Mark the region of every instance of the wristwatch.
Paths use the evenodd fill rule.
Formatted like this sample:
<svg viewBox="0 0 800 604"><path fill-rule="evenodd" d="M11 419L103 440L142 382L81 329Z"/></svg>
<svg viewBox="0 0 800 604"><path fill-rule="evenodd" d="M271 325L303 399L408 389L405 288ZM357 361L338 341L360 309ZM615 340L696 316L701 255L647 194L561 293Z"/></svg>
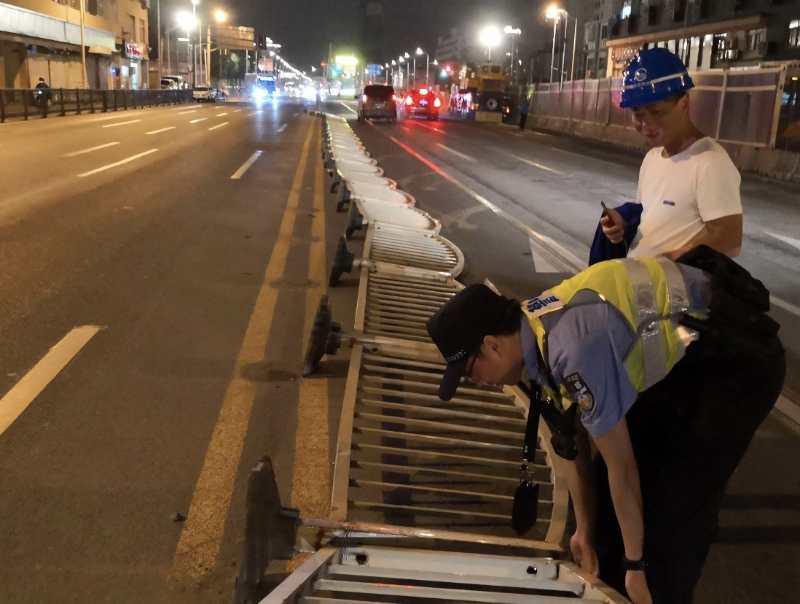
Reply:
<svg viewBox="0 0 800 604"><path fill-rule="evenodd" d="M623 556L622 566L624 571L645 571L647 564L643 557L638 560L634 561L628 559L627 557Z"/></svg>

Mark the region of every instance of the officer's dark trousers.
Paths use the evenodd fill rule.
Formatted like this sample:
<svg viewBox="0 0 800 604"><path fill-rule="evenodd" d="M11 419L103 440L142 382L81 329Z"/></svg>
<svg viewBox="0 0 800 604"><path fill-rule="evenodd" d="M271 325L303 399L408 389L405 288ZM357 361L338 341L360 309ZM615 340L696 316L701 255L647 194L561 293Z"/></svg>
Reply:
<svg viewBox="0 0 800 604"><path fill-rule="evenodd" d="M781 391L785 370L783 350L778 338L761 339L752 349L719 356L719 348L699 341L690 346L685 356L665 379L643 393L626 416L640 475L644 508L645 546L648 584L656 604L681 604L691 602L693 592L718 526L718 511L727 482L746 451L755 431L770 411ZM624 552L620 533L609 492L606 468L600 459L597 463L596 485L598 497L597 539L601 578L624 594L624 574L619 566Z"/></svg>

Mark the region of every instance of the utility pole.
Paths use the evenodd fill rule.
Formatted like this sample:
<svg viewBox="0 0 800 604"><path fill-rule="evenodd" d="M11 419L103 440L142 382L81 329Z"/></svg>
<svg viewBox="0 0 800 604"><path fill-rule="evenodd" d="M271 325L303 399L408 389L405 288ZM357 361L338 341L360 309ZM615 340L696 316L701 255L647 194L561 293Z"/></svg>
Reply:
<svg viewBox="0 0 800 604"><path fill-rule="evenodd" d="M80 39L81 51L82 73L82 88L88 88L88 82L86 64L85 41L85 0L80 0Z"/></svg>
<svg viewBox="0 0 800 604"><path fill-rule="evenodd" d="M159 84L159 89L161 85L160 81L163 77L163 67L162 44L161 21L160 0L157 0L157 23L158 39L157 48L159 63L158 62Z"/></svg>

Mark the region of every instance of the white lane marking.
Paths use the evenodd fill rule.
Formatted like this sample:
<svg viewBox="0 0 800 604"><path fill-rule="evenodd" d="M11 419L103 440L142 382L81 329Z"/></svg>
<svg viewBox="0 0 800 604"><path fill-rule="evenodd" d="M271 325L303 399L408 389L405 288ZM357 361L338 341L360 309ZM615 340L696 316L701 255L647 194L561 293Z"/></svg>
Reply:
<svg viewBox="0 0 800 604"><path fill-rule="evenodd" d="M768 235L781 241L800 250L800 239L798 239L768 231L763 231Z"/></svg>
<svg viewBox="0 0 800 604"><path fill-rule="evenodd" d="M225 126L229 124L229 122L224 122L219 124L208 128L209 131L212 131Z"/></svg>
<svg viewBox="0 0 800 604"><path fill-rule="evenodd" d="M193 113L197 112L196 108L192 110L187 110L179 112L178 111L178 115L181 115Z"/></svg>
<svg viewBox="0 0 800 604"><path fill-rule="evenodd" d="M242 109L237 109L232 112L234 113L238 113L242 111Z"/></svg>
<svg viewBox="0 0 800 604"><path fill-rule="evenodd" d="M155 148L132 156L117 162L105 165L90 171L76 175L80 178L86 177L128 163L145 156L149 155L158 151L159 150Z"/></svg>
<svg viewBox="0 0 800 604"><path fill-rule="evenodd" d="M111 124L107 124L100 127L102 128L112 128L131 124L140 122L143 120L139 119L133 119L135 120L130 120L122 122L116 122Z"/></svg>
<svg viewBox="0 0 800 604"><path fill-rule="evenodd" d="M43 357L0 401L0 435L4 432L25 410L31 403L69 363L102 327L87 325L72 329L56 344Z"/></svg>
<svg viewBox="0 0 800 604"><path fill-rule="evenodd" d="M277 130L278 133L282 133L287 127L287 124L282 124Z"/></svg>
<svg viewBox="0 0 800 604"><path fill-rule="evenodd" d="M501 209L484 197L446 172L437 164L417 152L408 145L389 135L388 138L443 178L453 184L485 206L497 215L505 219L517 228L529 236L548 246L559 256L558 260L566 269L578 272L585 268L585 263L568 250L551 238L534 230L529 226L517 218Z"/></svg>
<svg viewBox="0 0 800 604"><path fill-rule="evenodd" d="M798 317L800 317L800 307L773 295L770 295L770 300L772 304Z"/></svg>
<svg viewBox="0 0 800 604"><path fill-rule="evenodd" d="M132 111L130 112L126 111L119 114L97 117L87 120L88 121L93 123L95 122L108 121L118 119L124 119L128 118L133 115L138 115L142 113L141 111Z"/></svg>
<svg viewBox="0 0 800 604"><path fill-rule="evenodd" d="M517 160L533 167L559 175L563 176L566 174L558 170L528 159L523 157L518 156L513 154L508 154Z"/></svg>
<svg viewBox="0 0 800 604"><path fill-rule="evenodd" d="M174 111L188 109L199 108L203 106L199 104L194 104L196 105L181 106L170 109Z"/></svg>
<svg viewBox="0 0 800 604"><path fill-rule="evenodd" d="M437 143L437 146L450 153L459 157L464 160L472 162L478 161L473 157L455 150L441 143Z"/></svg>
<svg viewBox="0 0 800 604"><path fill-rule="evenodd" d="M177 127L173 126L169 126L171 127L167 127L159 129L146 132L147 135L151 135L156 134L175 129Z"/></svg>
<svg viewBox="0 0 800 604"><path fill-rule="evenodd" d="M103 144L99 145L89 148L76 151L62 155L62 157L67 158L75 157L81 155L90 153L95 151L113 146L120 144L120 141L116 141Z"/></svg>
<svg viewBox="0 0 800 604"><path fill-rule="evenodd" d="M248 116L251 116L258 115L262 114L263 110L257 110L248 114Z"/></svg>
<svg viewBox="0 0 800 604"><path fill-rule="evenodd" d="M239 180L245 173L255 162L262 155L263 151L261 150L256 150L250 157L230 178Z"/></svg>
<svg viewBox="0 0 800 604"><path fill-rule="evenodd" d="M202 118L197 118L189 121L190 124L193 124L208 120L207 116Z"/></svg>
<svg viewBox="0 0 800 604"><path fill-rule="evenodd" d="M351 112L356 115L358 115L358 113L343 101L340 100L339 103Z"/></svg>
<svg viewBox="0 0 800 604"><path fill-rule="evenodd" d="M223 112L215 115L217 116L215 117L222 117L228 115L228 112Z"/></svg>

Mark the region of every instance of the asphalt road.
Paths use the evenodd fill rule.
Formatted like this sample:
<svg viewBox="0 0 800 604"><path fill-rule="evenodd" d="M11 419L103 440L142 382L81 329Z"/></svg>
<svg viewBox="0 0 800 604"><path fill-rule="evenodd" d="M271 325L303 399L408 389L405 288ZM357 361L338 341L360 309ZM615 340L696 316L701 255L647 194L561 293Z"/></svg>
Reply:
<svg viewBox="0 0 800 604"><path fill-rule="evenodd" d="M304 515L325 515L345 363L327 362L328 373L309 380L300 379L304 341L319 297L326 292L326 260L343 228L344 215L331 212L319 159L318 122L290 102L256 108L245 105L189 106L10 123L0 126L0 399L21 407L12 422L0 404L0 602L229 602L244 533L244 493L248 470L264 453L272 456L285 505L297 506ZM608 203L632 198L638 165L635 157L553 136L490 125L404 121L396 125L356 125L357 131L389 175L444 224L444 233L466 252L465 282L489 278L516 297L538 292L578 268L586 255L601 198ZM800 471L792 461L800 454L797 429L775 416L763 426L734 480L723 510L722 529L700 588L698 602L780 602L800 589ZM744 260L784 304L775 308L796 368L798 287L796 190L748 178L744 187L747 216ZM353 278L330 293L337 319L347 326L354 296ZM352 115L352 105L329 102L326 111Z"/></svg>
<svg viewBox="0 0 800 604"><path fill-rule="evenodd" d="M639 160L636 156L571 139L533 131L520 132L511 126L442 121L401 120L397 125L367 123L353 126L386 173L417 199L417 205L443 222L442 233L462 249L467 260L462 282L476 282L488 278L503 291L517 297L530 297L585 265L590 242L599 219L600 199L609 205L634 199ZM695 598L701 604L742 604L790 601L800 588L800 470L794 460L800 459L800 429L783 415L775 412L760 428L746 456L733 478L721 510L720 529ZM797 401L800 349L800 242L795 237L800 231L799 189L745 176L742 189L746 216L742 263L767 284L773 294L773 315L781 324L783 338L789 352L790 374L786 389Z"/></svg>
<svg viewBox="0 0 800 604"><path fill-rule="evenodd" d="M0 184L0 397L7 410L13 397L33 400L0 436L0 602L230 602L244 531L244 495L248 471L264 453L272 456L285 502L317 516L326 514L329 445L339 399L337 375L321 381L301 381L303 337L325 284L326 219L317 120L305 115L301 105L283 104L256 109L248 105L185 107L10 123L0 127ZM183 522L172 521L176 512L189 517Z"/></svg>

